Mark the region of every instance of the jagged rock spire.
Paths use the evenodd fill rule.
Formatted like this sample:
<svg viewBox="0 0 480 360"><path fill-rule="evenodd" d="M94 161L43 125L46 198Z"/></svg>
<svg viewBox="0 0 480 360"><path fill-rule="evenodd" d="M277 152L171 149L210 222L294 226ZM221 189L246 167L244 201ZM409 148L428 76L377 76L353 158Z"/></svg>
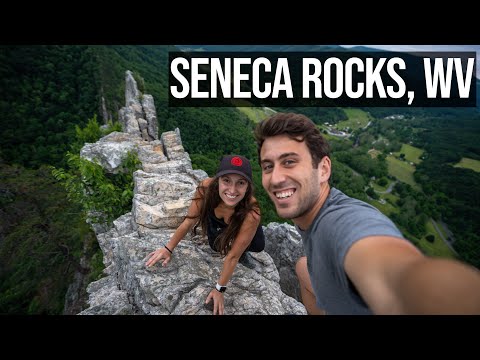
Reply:
<svg viewBox="0 0 480 360"><path fill-rule="evenodd" d="M143 94L139 91L135 80L131 71L127 70L125 76L125 80L126 84L125 89L125 94L126 106L119 110L119 120L122 125L123 131L148 141L158 140L158 125L156 111L153 98L150 94Z"/></svg>

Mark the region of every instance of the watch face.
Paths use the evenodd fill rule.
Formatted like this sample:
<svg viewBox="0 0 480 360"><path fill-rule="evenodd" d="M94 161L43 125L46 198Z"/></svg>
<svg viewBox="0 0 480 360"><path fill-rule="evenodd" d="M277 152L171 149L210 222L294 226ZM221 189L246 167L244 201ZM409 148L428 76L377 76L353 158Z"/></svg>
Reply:
<svg viewBox="0 0 480 360"><path fill-rule="evenodd" d="M217 284L216 286L216 290L223 293L224 292L226 291L226 286L221 286Z"/></svg>

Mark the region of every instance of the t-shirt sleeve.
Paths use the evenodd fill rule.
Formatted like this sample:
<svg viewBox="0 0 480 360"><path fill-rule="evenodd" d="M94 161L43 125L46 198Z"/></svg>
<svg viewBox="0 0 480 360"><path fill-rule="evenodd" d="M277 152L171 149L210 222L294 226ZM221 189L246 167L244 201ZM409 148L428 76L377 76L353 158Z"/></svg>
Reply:
<svg viewBox="0 0 480 360"><path fill-rule="evenodd" d="M375 209L367 206L353 206L339 206L327 215L330 225L326 231L327 237L331 240L330 244L335 266L335 271L345 285L347 285L347 280L345 271L343 266L346 253L355 242L366 237L383 235L404 238L393 222L387 217Z"/></svg>

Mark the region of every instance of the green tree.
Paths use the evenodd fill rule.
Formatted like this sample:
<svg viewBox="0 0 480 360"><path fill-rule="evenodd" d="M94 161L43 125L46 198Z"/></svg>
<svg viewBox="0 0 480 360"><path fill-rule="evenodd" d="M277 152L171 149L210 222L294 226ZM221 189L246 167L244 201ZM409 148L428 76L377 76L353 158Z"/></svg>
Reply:
<svg viewBox="0 0 480 360"><path fill-rule="evenodd" d="M18 165L12 166L0 163L0 176L2 187L0 194L0 210L3 220L0 230L0 301L0 314L62 314L64 310L65 295L69 286L72 282L76 271L86 273L90 271L89 260L97 251L101 260L101 255L96 238L79 213L79 206L67 201L65 191L52 176L48 168L44 166L37 169L26 169ZM79 261L82 256L86 262Z"/></svg>
<svg viewBox="0 0 480 360"><path fill-rule="evenodd" d="M379 196L378 195L372 187L368 187L366 191L366 194L372 198L374 199L378 199Z"/></svg>
<svg viewBox="0 0 480 360"><path fill-rule="evenodd" d="M72 152L67 152L66 159L69 169L51 167L53 176L63 185L67 192L68 199L82 207L84 218L89 219L97 223L105 223L110 224L113 220L131 210L133 194L133 173L141 164L136 153L132 151L127 153L116 174L107 173L99 164L80 157L78 152L74 152L83 141L94 142L102 135L110 132L118 126L112 125L105 130L101 130L94 115L84 128L76 127L76 133L77 137L76 141L72 146Z"/></svg>
<svg viewBox="0 0 480 360"><path fill-rule="evenodd" d="M388 184L388 180L384 177L380 177L382 178L378 179L377 184L381 186L386 186Z"/></svg>

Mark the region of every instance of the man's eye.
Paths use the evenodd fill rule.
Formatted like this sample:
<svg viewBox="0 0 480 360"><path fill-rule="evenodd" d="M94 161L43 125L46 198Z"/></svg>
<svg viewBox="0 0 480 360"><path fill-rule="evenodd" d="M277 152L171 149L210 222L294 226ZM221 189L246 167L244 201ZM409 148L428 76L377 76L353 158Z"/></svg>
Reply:
<svg viewBox="0 0 480 360"><path fill-rule="evenodd" d="M272 165L264 165L263 167L263 171L267 171L272 169Z"/></svg>

